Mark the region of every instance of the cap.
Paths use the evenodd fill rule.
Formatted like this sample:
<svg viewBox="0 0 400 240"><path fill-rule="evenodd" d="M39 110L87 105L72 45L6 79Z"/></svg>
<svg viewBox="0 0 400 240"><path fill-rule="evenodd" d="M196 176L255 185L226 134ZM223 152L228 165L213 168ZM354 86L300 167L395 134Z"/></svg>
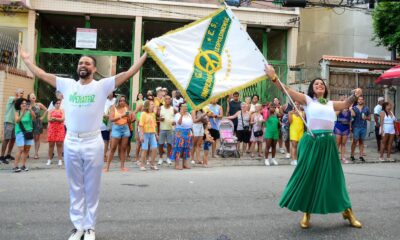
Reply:
<svg viewBox="0 0 400 240"><path fill-rule="evenodd" d="M379 101L377 102L384 101L384 98L383 97L379 97L378 100Z"/></svg>
<svg viewBox="0 0 400 240"><path fill-rule="evenodd" d="M162 87L157 87L156 89L156 93L157 92L162 90Z"/></svg>

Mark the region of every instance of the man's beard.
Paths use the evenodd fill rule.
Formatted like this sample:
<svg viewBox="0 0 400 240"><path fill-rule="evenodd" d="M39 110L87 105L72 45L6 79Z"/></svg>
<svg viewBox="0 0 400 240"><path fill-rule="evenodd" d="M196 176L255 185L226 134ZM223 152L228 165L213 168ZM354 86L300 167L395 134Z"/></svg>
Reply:
<svg viewBox="0 0 400 240"><path fill-rule="evenodd" d="M88 69L84 68L80 68L77 73L78 73L78 75L81 79L85 79L89 77L91 74L91 73Z"/></svg>

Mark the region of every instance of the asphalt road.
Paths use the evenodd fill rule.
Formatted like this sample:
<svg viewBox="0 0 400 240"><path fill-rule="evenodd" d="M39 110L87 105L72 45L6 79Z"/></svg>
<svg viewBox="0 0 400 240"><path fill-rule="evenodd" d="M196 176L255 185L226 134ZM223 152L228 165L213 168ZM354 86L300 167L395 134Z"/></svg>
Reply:
<svg viewBox="0 0 400 240"><path fill-rule="evenodd" d="M302 214L279 208L278 200L293 170L292 166L263 167L259 166L243 167L218 167L205 169L201 168L179 171L165 168L158 172L151 171L141 172L134 170L124 173L114 170L103 176L101 197L96 234L98 240L118 240L122 239L149 240L241 240L286 239L361 239L366 240L391 239L395 240L400 239L400 163L383 163L379 164L363 164L345 165L344 170L354 212L364 225L362 229L350 228L348 222L343 220L340 214L312 215L311 220L312 228L303 231L298 225ZM50 169L41 169L15 174L7 170L0 170L0 240L48 240L67 239L72 228L68 213L68 191L65 170L54 167Z"/></svg>

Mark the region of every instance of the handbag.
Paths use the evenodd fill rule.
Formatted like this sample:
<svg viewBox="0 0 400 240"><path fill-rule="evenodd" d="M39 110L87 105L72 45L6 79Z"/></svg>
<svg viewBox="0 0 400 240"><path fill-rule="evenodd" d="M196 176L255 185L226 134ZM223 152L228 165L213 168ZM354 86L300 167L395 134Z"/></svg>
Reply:
<svg viewBox="0 0 400 240"><path fill-rule="evenodd" d="M25 130L25 129L21 121L20 120L19 125L21 130L24 136L25 140L32 140L34 138L33 133L32 131L29 132Z"/></svg>
<svg viewBox="0 0 400 240"><path fill-rule="evenodd" d="M254 136L257 137L263 136L263 132L261 129L260 131L256 131L254 132Z"/></svg>
<svg viewBox="0 0 400 240"><path fill-rule="evenodd" d="M244 131L248 131L249 133L250 127L251 126L246 126L244 125L242 111L241 112L241 118L243 129Z"/></svg>

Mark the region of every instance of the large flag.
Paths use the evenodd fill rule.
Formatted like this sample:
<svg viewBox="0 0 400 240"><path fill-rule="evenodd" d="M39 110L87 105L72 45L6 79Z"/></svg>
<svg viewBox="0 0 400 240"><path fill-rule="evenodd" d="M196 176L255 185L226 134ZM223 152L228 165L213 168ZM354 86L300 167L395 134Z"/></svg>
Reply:
<svg viewBox="0 0 400 240"><path fill-rule="evenodd" d="M220 98L254 84L262 80L266 79L264 69L267 62L260 51L229 8L223 8L218 10L210 15L185 26L167 33L161 37L155 38L150 41L145 45L144 49L156 62L181 93L194 109L198 109L208 104L211 100Z"/></svg>

